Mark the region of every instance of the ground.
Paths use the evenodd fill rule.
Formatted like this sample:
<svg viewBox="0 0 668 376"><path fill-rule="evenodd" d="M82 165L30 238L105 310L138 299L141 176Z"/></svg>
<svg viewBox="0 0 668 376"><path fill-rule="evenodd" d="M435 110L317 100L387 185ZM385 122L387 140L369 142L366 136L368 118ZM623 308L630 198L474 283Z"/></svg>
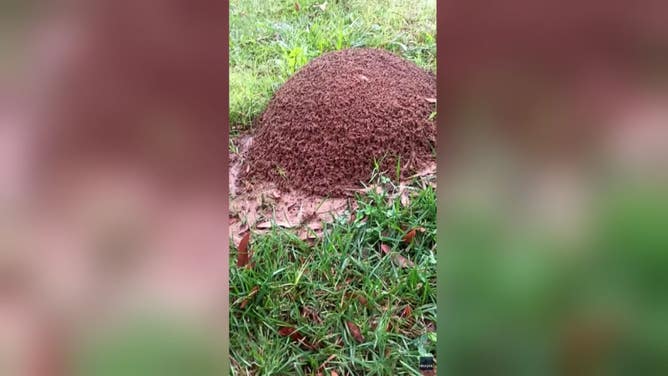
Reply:
<svg viewBox="0 0 668 376"><path fill-rule="evenodd" d="M375 174L369 179L379 187L359 194L336 219L325 224L318 237L303 237L287 225L262 229L242 227L243 234L233 234L230 255L230 341L232 375L419 375L419 355L435 354L436 336L436 200L433 174L415 177L399 187L381 174ZM230 92L231 154L238 151L233 137L253 127L253 121L264 109L275 90L299 68L322 53L350 47L370 47L383 48L414 62L424 69L435 71L436 6L435 1L292 1L267 2L258 0L236 1L230 3Z"/></svg>

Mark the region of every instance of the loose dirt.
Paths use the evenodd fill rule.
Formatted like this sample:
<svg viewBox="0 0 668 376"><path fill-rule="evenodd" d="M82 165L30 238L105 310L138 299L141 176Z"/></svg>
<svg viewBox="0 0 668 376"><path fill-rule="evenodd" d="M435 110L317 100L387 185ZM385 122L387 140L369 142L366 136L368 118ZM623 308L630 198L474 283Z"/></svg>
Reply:
<svg viewBox="0 0 668 376"><path fill-rule="evenodd" d="M356 48L325 54L313 60L301 69L278 90L258 120L258 127L239 170L237 186L248 188L261 183L272 183L282 192L294 191L309 194L333 197L346 197L370 178L376 160L380 163L381 170L394 179L399 164L402 179L418 172L434 160L436 127L431 115L435 110L436 88L435 75L422 69L410 62L385 51L374 49Z"/></svg>

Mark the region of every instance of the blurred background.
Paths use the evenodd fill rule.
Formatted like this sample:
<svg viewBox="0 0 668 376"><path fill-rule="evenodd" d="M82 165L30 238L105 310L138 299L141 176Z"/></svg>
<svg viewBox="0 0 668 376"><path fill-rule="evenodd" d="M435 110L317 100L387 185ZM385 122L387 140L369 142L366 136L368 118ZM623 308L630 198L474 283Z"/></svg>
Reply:
<svg viewBox="0 0 668 376"><path fill-rule="evenodd" d="M667 2L646 0L633 2L514 0L501 2L451 1L439 4L439 201L439 338L439 371L454 375L660 375L668 373L668 231L668 15Z"/></svg>
<svg viewBox="0 0 668 376"><path fill-rule="evenodd" d="M439 190L439 318L439 370L451 374L539 375L668 374L668 301L667 297L668 149L668 12L665 1L643 0L632 2L516 0L494 3L473 0L439 3ZM4 0L0 14L0 375L215 375L226 366L227 305L226 164L227 109L226 2L177 0L63 1L41 2Z"/></svg>
<svg viewBox="0 0 668 376"><path fill-rule="evenodd" d="M226 2L174 0L122 1L62 1L40 2L11 0L0 3L0 375L219 375L227 369L228 281L227 204L227 60L226 56L227 8Z"/></svg>

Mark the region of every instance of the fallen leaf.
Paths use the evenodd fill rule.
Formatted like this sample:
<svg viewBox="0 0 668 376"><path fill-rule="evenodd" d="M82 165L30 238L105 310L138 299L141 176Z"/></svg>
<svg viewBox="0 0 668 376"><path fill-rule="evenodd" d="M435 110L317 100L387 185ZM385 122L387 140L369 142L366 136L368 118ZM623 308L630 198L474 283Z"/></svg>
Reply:
<svg viewBox="0 0 668 376"><path fill-rule="evenodd" d="M351 321L347 321L347 326L351 334L358 343L363 343L364 341L364 337L363 337L359 328L356 324Z"/></svg>
<svg viewBox="0 0 668 376"><path fill-rule="evenodd" d="M288 337L295 342L296 342L308 349L313 350L315 349L315 346L310 343L306 340L305 336L298 332L295 328L291 327L283 327L278 330L279 335Z"/></svg>
<svg viewBox="0 0 668 376"><path fill-rule="evenodd" d="M390 254L388 253L392 250L391 249L388 245L384 244L381 243L381 249L384 254Z"/></svg>
<svg viewBox="0 0 668 376"><path fill-rule="evenodd" d="M272 222L268 221L265 221L260 223L256 224L256 228L259 229L264 230L272 228L273 226ZM286 221L277 221L273 223L278 227L287 228L293 228L296 226Z"/></svg>
<svg viewBox="0 0 668 376"><path fill-rule="evenodd" d="M291 327L281 327L278 332L280 336L287 336L296 341L302 340L303 336L303 335L298 332L295 328Z"/></svg>
<svg viewBox="0 0 668 376"><path fill-rule="evenodd" d="M412 310L410 306L408 305L402 310L401 315L401 317L408 317L412 314Z"/></svg>
<svg viewBox="0 0 668 376"><path fill-rule="evenodd" d="M297 2L295 2L294 5L296 11L299 11L300 9L300 4Z"/></svg>
<svg viewBox="0 0 668 376"><path fill-rule="evenodd" d="M403 236L402 240L406 243L410 244L413 240L416 234L416 230L414 229L411 230Z"/></svg>
<svg viewBox="0 0 668 376"><path fill-rule="evenodd" d="M361 304L366 306L368 304L368 300L363 296L361 295L359 295L357 296L358 300Z"/></svg>
<svg viewBox="0 0 668 376"><path fill-rule="evenodd" d="M430 103L435 103L437 102L436 98L425 98L426 101Z"/></svg>
<svg viewBox="0 0 668 376"><path fill-rule="evenodd" d="M237 267L243 267L248 263L249 259L248 248L247 250L250 237L250 231L248 231L241 240L238 246L238 252Z"/></svg>
<svg viewBox="0 0 668 376"><path fill-rule="evenodd" d="M410 260L403 256L396 253L393 257L393 261L394 261L396 265L402 268L410 267L414 266L414 263Z"/></svg>

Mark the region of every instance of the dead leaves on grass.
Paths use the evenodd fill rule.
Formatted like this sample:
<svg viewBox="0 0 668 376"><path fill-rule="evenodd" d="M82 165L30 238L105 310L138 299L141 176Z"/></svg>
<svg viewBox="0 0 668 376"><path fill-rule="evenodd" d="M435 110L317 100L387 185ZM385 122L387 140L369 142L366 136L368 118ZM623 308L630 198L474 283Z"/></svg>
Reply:
<svg viewBox="0 0 668 376"><path fill-rule="evenodd" d="M250 238L250 231L248 231L241 240L238 246L238 250L237 267L243 267L247 265L250 259L248 247L249 242Z"/></svg>
<svg viewBox="0 0 668 376"><path fill-rule="evenodd" d="M359 343L363 343L365 339L361 333L360 329L355 323L351 321L346 322L348 329L355 340Z"/></svg>
<svg viewBox="0 0 668 376"><path fill-rule="evenodd" d="M402 237L403 242L408 244L412 243L414 239L416 234L416 230L414 229L413 229L408 232Z"/></svg>
<svg viewBox="0 0 668 376"><path fill-rule="evenodd" d="M380 247L382 252L385 254L389 254L391 252L391 248L386 244L381 243Z"/></svg>
<svg viewBox="0 0 668 376"><path fill-rule="evenodd" d="M396 265L402 268L405 268L414 266L414 263L409 259L395 252L391 252L391 248L388 245L381 243L381 251L385 254L391 255L392 260L395 264Z"/></svg>
<svg viewBox="0 0 668 376"><path fill-rule="evenodd" d="M396 265L402 268L405 268L414 266L413 262L407 258L396 253L393 257L393 261L394 261Z"/></svg>
<svg viewBox="0 0 668 376"><path fill-rule="evenodd" d="M293 341L297 343L304 348L310 350L316 350L317 346L308 341L305 336L296 329L292 327L282 327L278 330L278 334L285 337L289 337Z"/></svg>

